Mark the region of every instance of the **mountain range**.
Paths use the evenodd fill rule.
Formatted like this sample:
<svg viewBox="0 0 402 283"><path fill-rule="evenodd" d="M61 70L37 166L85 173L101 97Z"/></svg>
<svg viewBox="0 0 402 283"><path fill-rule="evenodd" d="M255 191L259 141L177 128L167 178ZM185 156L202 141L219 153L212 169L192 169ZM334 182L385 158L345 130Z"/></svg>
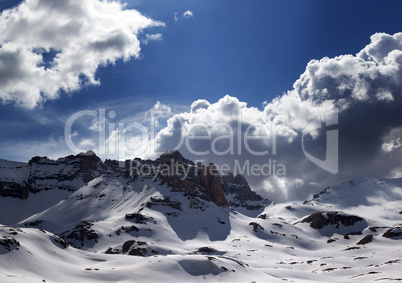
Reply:
<svg viewBox="0 0 402 283"><path fill-rule="evenodd" d="M34 157L27 163L0 160L0 282L165 282L182 281L233 282L384 282L402 280L402 179L377 179L364 177L324 189L309 199L301 202L275 203L253 192L244 176L228 174L221 177L214 164L196 164L182 156L178 151L165 152L156 160L103 161L91 151L54 160L43 157Z"/></svg>

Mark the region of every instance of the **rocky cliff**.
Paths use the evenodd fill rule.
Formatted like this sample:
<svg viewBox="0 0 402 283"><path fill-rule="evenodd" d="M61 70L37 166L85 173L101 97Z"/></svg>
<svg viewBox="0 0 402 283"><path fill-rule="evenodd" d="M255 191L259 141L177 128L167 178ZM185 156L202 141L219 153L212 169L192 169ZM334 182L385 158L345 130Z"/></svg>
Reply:
<svg viewBox="0 0 402 283"><path fill-rule="evenodd" d="M248 210L257 210L262 208L271 202L264 199L259 195L253 191L252 191L243 175L239 174L235 176L230 172L222 177L222 187L226 196L229 200L229 205L233 207L242 207Z"/></svg>
<svg viewBox="0 0 402 283"><path fill-rule="evenodd" d="M213 202L219 206L241 206L252 210L263 206L254 202L263 202L263 198L251 190L247 182L243 176L230 174L221 177L214 164L196 164L182 156L180 152L174 150L163 153L157 160L143 160L139 158L123 162L110 160L104 162L91 151L53 160L46 157L33 157L27 164L4 161L0 164L0 168L3 173L0 177L0 196L13 197L24 199L28 198L30 193L36 193L46 190L60 190L75 191L99 176L107 176L113 178L122 177L126 179L135 181L138 177L151 179L153 181L168 185L172 191L179 191L189 197L198 197L207 201ZM227 195L231 199L228 202Z"/></svg>

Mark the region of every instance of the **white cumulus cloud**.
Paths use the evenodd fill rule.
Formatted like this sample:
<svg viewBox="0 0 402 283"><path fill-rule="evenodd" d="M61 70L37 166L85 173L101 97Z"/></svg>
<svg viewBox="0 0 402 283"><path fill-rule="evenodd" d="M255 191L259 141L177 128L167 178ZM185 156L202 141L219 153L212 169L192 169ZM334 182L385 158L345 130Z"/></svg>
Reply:
<svg viewBox="0 0 402 283"><path fill-rule="evenodd" d="M194 16L192 11L190 10L188 10L183 13L183 17L188 18L193 18Z"/></svg>
<svg viewBox="0 0 402 283"><path fill-rule="evenodd" d="M181 19L187 19L194 18L194 13L190 10L188 10L186 11L181 14L180 14L177 12L175 12L174 17L175 21L177 21Z"/></svg>
<svg viewBox="0 0 402 283"><path fill-rule="evenodd" d="M144 37L146 38L142 40L142 43L147 44L151 41L158 41L162 40L162 35L161 33L158 33L154 34L148 34Z"/></svg>
<svg viewBox="0 0 402 283"><path fill-rule="evenodd" d="M119 59L127 60L138 57L140 52L140 43L138 36L143 29L154 26L160 26L164 24L141 15L138 11L125 9L123 4L117 1L82 0L26 0L15 8L3 11L0 17L0 98L3 103L10 103L30 109L34 108L47 100L58 98L61 92L70 92L78 90L84 85L96 85L100 84L95 75L99 66L112 64ZM156 39L160 36L148 36L148 40Z"/></svg>

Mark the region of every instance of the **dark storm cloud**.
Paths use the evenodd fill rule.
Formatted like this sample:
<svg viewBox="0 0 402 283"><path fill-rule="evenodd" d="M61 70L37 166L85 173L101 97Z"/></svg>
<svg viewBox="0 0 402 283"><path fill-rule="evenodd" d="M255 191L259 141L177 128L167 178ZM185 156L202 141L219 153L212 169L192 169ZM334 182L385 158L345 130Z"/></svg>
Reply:
<svg viewBox="0 0 402 283"><path fill-rule="evenodd" d="M250 107L235 98L228 96L212 104L202 99L193 103L191 112L179 114L171 118L166 128L159 132L157 139L160 152L176 147L187 157L221 165L228 164L234 171L236 162L242 165L246 163L259 165L263 165L273 161L286 167L286 176L256 176L252 174L246 176L253 188L267 197L278 201L288 199L301 199L330 185L361 176L390 177L402 175L402 154L400 141L402 132L402 33L391 35L382 33L371 36L371 43L355 55L344 55L333 58L325 58L309 62L305 71L295 83L292 90L266 104L263 111ZM302 149L302 138L304 140L306 151L320 159L325 159L326 128L303 135L304 128L318 117L323 117L335 108L338 113L338 123L331 127L339 132L339 171L335 174L329 173L309 160ZM250 140L249 144L252 150L239 142L245 136L267 136ZM236 151L220 154L233 147ZM269 152L262 155L254 154L265 150ZM208 153L198 154L209 149ZM218 153L212 152L213 147Z"/></svg>

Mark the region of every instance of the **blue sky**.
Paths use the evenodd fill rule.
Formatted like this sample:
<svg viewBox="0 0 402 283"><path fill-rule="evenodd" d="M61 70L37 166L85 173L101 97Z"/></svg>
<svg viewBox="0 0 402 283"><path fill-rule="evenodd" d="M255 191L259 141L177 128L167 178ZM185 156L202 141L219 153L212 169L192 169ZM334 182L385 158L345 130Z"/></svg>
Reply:
<svg viewBox="0 0 402 283"><path fill-rule="evenodd" d="M49 140L59 141L63 134L65 120L76 111L87 109L93 110L101 106L138 103L138 107L133 107L133 113L149 109L158 101L171 106L178 105L189 108L192 102L198 99L205 99L213 103L228 94L261 110L263 101L269 101L292 88L293 84L304 71L309 60L344 54L355 54L370 42L370 36L377 32L395 33L402 30L401 5L400 1L384 1L380 4L375 1L279 1L256 0L252 1L213 0L192 1L141 0L127 2L126 9L135 9L147 17L163 22L167 26L150 28L147 33L162 33L162 40L141 45L141 59L119 60L115 64L97 68L96 76L102 84L98 86L88 86L71 93L63 93L58 99L46 101L42 106L32 109L27 109L8 103L0 105L0 124L3 133L0 138L0 158L28 161L30 153L10 151L10 144L28 145L33 141L46 144ZM0 9L4 10L16 5L21 1L0 1ZM175 12L179 15L190 9L195 17L174 20Z"/></svg>

